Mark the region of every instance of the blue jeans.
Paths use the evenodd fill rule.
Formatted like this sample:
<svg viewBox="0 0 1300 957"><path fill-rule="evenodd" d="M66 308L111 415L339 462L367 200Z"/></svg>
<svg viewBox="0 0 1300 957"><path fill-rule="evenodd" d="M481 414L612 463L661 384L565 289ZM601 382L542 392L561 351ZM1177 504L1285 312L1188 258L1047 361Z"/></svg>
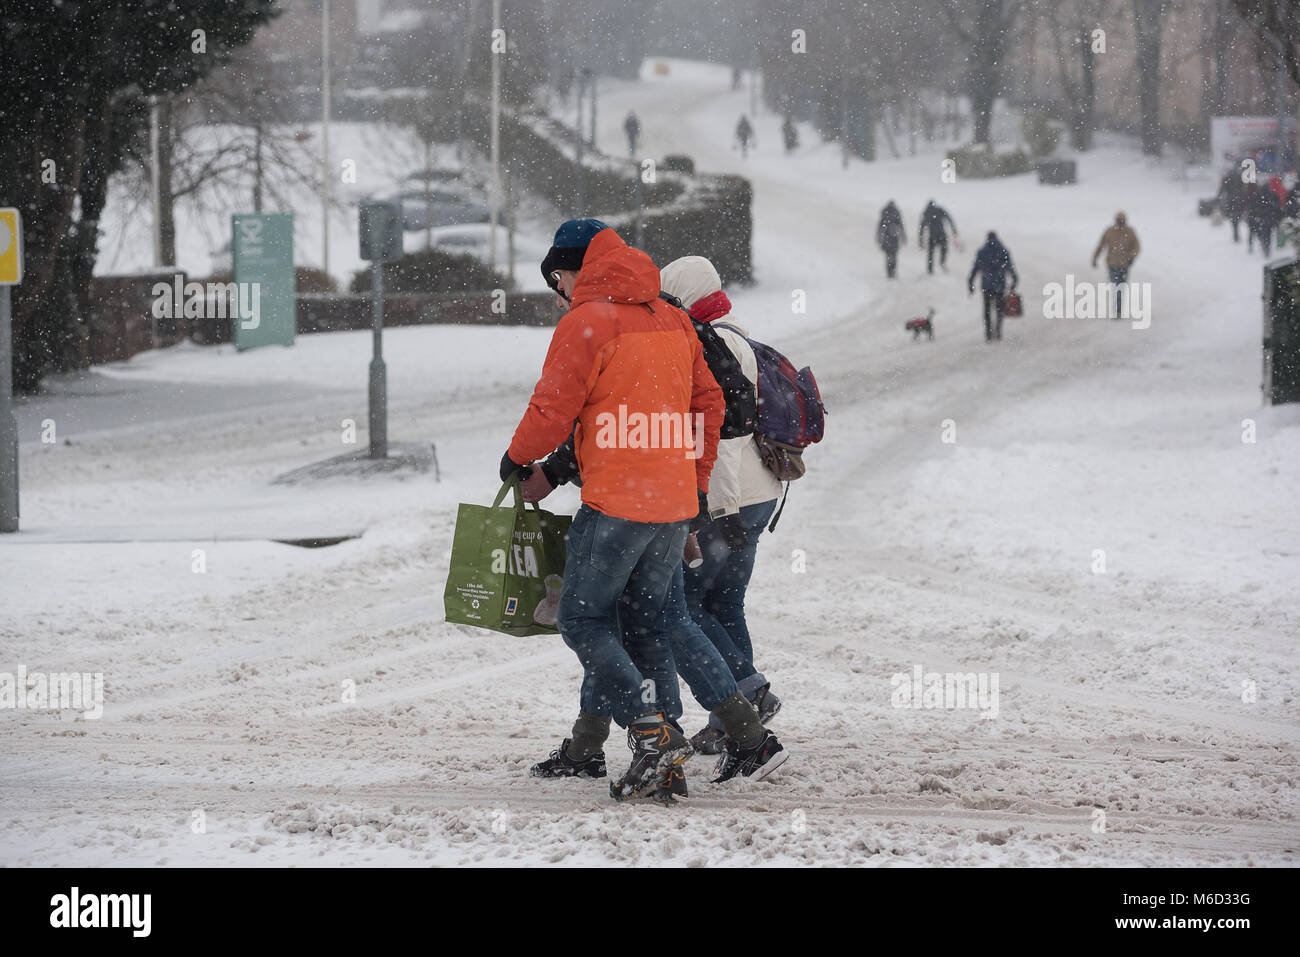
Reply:
<svg viewBox="0 0 1300 957"><path fill-rule="evenodd" d="M717 648L709 639L690 615L685 597L684 579L685 569L684 563L679 563L674 575L669 597L657 626L667 638L676 671L687 684L696 700L710 713L739 690L731 670ZM674 681L674 692L678 690Z"/></svg>
<svg viewBox="0 0 1300 957"><path fill-rule="evenodd" d="M689 615L685 599L683 576L684 564L679 562L673 574L669 592L660 614L652 622L632 612L626 599L620 602L620 620L625 642L635 633L638 641L653 642L656 648L667 647L666 671L642 671L643 677L653 680L655 700L666 718L676 724L683 712L677 675L686 682L696 700L707 710L711 712L740 689L729 668L719 652ZM601 678L586 670L580 696L581 711L590 714L611 714L612 693L608 692ZM619 724L626 725L614 715Z"/></svg>
<svg viewBox="0 0 1300 957"><path fill-rule="evenodd" d="M752 644L744 612L745 593L753 570L759 537L775 510L776 500L742 507L739 517L748 534L748 544L735 552L729 549L716 523L707 524L697 536L705 562L698 568L685 570L685 597L690 616L721 654L736 681L743 682L757 673L753 661Z"/></svg>
<svg viewBox="0 0 1300 957"><path fill-rule="evenodd" d="M594 714L609 714L624 727L639 717L664 710L656 698L658 690L671 683L672 659L665 640L654 628L664 609L676 568L680 566L689 523L643 523L607 516L585 505L578 510L566 538L566 563L557 624L566 644L577 654L584 670L583 708L592 705ZM642 686L646 677L655 682L653 688Z"/></svg>
<svg viewBox="0 0 1300 957"><path fill-rule="evenodd" d="M1114 314L1110 317L1117 319L1121 318L1122 309L1123 287L1127 282L1128 267L1119 267L1107 266L1109 282L1117 287L1115 293Z"/></svg>
<svg viewBox="0 0 1300 957"><path fill-rule="evenodd" d="M630 630L637 630L635 640L647 647L653 647L653 659L638 666L643 681L637 701L662 714L675 725L683 712L673 657L665 635L655 629L654 625L640 617L632 606L633 600L630 592L625 591L618 601L619 631L627 647L627 637ZM613 716L620 726L627 727L626 715L618 716L614 715L614 694L609 685L585 666L580 691L580 711L587 714ZM648 687L644 681L654 682Z"/></svg>

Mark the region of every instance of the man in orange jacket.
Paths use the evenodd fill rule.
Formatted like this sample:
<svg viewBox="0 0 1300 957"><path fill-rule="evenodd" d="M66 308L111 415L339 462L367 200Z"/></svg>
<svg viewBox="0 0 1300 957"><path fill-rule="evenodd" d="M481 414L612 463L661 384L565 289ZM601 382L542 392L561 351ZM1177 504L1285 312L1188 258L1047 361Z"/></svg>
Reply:
<svg viewBox="0 0 1300 957"><path fill-rule="evenodd" d="M530 403L501 464L502 479L553 451L572 431L583 482L582 503L568 533L564 585L557 622L563 638L611 696L614 719L626 726L633 760L627 772L610 789L618 800L652 793L662 778L692 755L686 736L665 720L652 682L642 675L672 673L666 643L653 625L663 611L691 522L703 509L725 409L724 397L706 363L688 317L660 299L660 273L645 252L628 247L614 231L595 219L562 223L541 269L549 284L572 305L557 326ZM638 621L620 631L619 601L625 594Z"/></svg>

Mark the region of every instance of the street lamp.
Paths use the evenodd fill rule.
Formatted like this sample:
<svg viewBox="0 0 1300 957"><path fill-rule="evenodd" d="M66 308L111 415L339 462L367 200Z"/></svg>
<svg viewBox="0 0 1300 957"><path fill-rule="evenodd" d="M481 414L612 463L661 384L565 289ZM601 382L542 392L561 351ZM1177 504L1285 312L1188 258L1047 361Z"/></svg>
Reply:
<svg viewBox="0 0 1300 957"><path fill-rule="evenodd" d="M329 212L332 176L329 159L329 123L331 111L330 41L330 0L322 0L322 162L323 176L322 199L322 271L328 275L329 271Z"/></svg>

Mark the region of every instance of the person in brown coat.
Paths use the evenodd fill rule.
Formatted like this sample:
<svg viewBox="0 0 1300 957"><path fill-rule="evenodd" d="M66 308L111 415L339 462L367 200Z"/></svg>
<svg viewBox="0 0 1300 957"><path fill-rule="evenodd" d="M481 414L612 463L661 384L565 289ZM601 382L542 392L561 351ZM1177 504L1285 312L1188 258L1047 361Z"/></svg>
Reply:
<svg viewBox="0 0 1300 957"><path fill-rule="evenodd" d="M1114 223L1105 230L1092 256L1092 266L1096 267L1097 261L1104 249L1106 253L1106 262L1110 283L1116 287L1115 296L1115 311L1112 318L1121 319L1122 295L1123 288L1127 281L1128 270L1140 251L1140 245L1135 232L1127 224L1124 212L1117 212Z"/></svg>

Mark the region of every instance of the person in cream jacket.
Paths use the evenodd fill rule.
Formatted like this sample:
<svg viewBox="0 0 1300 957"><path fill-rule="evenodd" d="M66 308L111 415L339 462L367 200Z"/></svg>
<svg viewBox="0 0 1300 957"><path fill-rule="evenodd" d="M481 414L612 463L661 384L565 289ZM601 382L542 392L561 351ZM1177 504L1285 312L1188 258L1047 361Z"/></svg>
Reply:
<svg viewBox="0 0 1300 957"><path fill-rule="evenodd" d="M731 669L741 691L755 705L764 724L780 709L781 701L771 692L769 680L756 669L744 604L747 585L752 574L759 536L771 518L783 489L779 480L762 462L753 435L720 440L706 500L711 521L697 533L704 564L685 570L686 603L693 619L715 645ZM758 388L758 364L743 327L731 316L731 305L714 265L705 257L686 256L666 265L661 272L661 290L678 298L694 320L709 324L738 359L745 377ZM726 736L719 723L710 718L710 725L691 738L694 748L702 753L715 753Z"/></svg>

